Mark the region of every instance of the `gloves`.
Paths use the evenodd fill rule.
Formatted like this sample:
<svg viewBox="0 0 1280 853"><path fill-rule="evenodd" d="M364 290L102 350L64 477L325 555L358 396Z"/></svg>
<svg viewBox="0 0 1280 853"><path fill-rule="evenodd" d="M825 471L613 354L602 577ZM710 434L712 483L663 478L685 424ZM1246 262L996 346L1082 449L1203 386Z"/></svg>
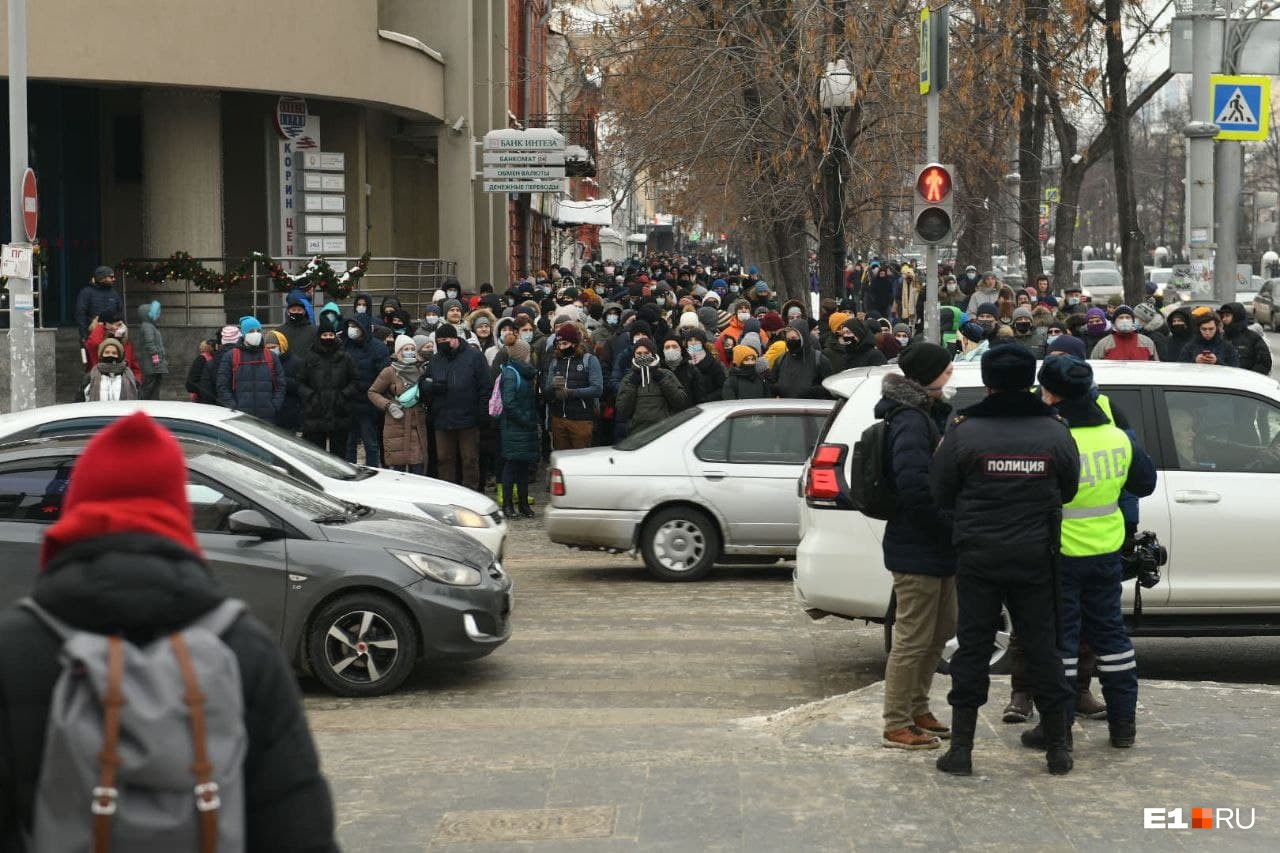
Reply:
<svg viewBox="0 0 1280 853"><path fill-rule="evenodd" d="M567 386L567 381L564 375L558 375L553 378L553 389L563 389Z"/></svg>
<svg viewBox="0 0 1280 853"><path fill-rule="evenodd" d="M555 387L554 394L558 401L565 401L568 397L567 389L562 385Z"/></svg>
<svg viewBox="0 0 1280 853"><path fill-rule="evenodd" d="M399 403L393 402L388 404L386 411L389 416L396 420L401 420L404 416L404 409Z"/></svg>

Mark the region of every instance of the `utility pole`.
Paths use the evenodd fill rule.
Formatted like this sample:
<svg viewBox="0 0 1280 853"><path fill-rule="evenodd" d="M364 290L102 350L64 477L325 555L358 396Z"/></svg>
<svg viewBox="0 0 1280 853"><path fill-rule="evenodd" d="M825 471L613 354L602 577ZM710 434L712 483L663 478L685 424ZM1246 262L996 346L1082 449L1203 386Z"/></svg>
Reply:
<svg viewBox="0 0 1280 853"><path fill-rule="evenodd" d="M26 0L8 0L8 83L11 246L24 247L31 256L24 223L23 183L28 164ZM32 279L11 276L8 280L10 311L9 343L10 347L10 411L14 413L34 408L36 397L34 314Z"/></svg>
<svg viewBox="0 0 1280 853"><path fill-rule="evenodd" d="M939 124L940 92L948 83L949 5L945 4L936 10L930 10L927 1L921 15L920 60L921 91L926 95L926 141L925 162L938 163L940 159ZM939 300L938 243L929 240L925 250L925 294L924 337L927 342L941 343Z"/></svg>
<svg viewBox="0 0 1280 853"><path fill-rule="evenodd" d="M1192 7L1192 47L1193 53L1190 121L1183 131L1188 140L1187 207L1187 229L1186 240L1194 273L1198 278L1205 266L1213 264L1214 235L1214 140L1219 130L1214 123L1210 96L1211 76L1218 58L1211 52L1212 22L1217 15L1214 0L1195 0Z"/></svg>

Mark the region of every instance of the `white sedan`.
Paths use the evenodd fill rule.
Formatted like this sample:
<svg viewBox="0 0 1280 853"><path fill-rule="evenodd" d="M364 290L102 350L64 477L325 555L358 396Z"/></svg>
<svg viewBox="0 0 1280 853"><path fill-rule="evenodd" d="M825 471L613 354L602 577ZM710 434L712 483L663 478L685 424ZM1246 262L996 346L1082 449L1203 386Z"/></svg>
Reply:
<svg viewBox="0 0 1280 853"><path fill-rule="evenodd" d="M67 435L90 434L116 418L142 409L177 435L213 442L282 469L295 478L338 499L405 514L427 516L469 534L501 559L508 528L496 504L484 495L458 485L436 479L348 463L299 439L292 433L250 416L216 406L170 401L124 401L56 405L0 417L0 443Z"/></svg>
<svg viewBox="0 0 1280 853"><path fill-rule="evenodd" d="M798 477L834 404L828 400L781 399L713 402L690 408L622 440L615 446L556 452L552 455L550 479L553 498L545 516L550 541L585 550L640 551L650 572L662 580L687 581L704 577L716 563L771 562L794 555L799 539Z"/></svg>

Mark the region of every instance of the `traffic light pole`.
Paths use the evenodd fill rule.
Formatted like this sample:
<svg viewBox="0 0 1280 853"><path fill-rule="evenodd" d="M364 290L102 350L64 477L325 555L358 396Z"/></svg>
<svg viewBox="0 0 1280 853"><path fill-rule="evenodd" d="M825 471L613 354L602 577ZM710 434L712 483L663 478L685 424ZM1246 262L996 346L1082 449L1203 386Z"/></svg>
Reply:
<svg viewBox="0 0 1280 853"><path fill-rule="evenodd" d="M27 246L22 196L23 177L28 165L27 84L27 51L26 0L9 0L7 13L8 35L8 79L11 245ZM36 397L35 388L36 380L33 286L33 280L11 277L6 284L9 294L10 412L19 412L35 408Z"/></svg>
<svg viewBox="0 0 1280 853"><path fill-rule="evenodd" d="M924 322L924 335L927 342L940 343L939 281L938 258L938 249L936 244L930 243L926 245L925 264L926 300ZM939 162L939 93L932 89L926 96L926 161L932 163Z"/></svg>

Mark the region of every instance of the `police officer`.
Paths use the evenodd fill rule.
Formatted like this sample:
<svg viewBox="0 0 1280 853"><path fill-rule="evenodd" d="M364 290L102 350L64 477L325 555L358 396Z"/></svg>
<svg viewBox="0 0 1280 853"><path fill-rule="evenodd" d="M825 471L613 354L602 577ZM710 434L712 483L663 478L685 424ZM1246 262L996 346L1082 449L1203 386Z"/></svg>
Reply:
<svg viewBox="0 0 1280 853"><path fill-rule="evenodd" d="M1121 607L1121 549L1126 539L1126 525L1120 502L1122 489L1140 498L1154 493L1157 471L1151 459L1114 421L1105 398L1092 399L1093 372L1086 360L1063 354L1046 360L1039 374L1043 400L1068 421L1080 459L1080 482L1075 497L1064 507L1061 534L1062 660L1067 676L1075 680L1081 631L1097 656L1097 670L1106 702L1111 746L1124 749L1134 744L1138 684L1135 654L1124 625ZM1023 733L1022 742L1032 748L1046 748L1045 731L1039 726Z"/></svg>
<svg viewBox="0 0 1280 853"><path fill-rule="evenodd" d="M1054 568L1063 504L1075 498L1080 476L1079 457L1065 421L1028 390L1035 381L1036 358L1022 346L997 345L982 356L981 370L988 397L954 416L931 465L931 488L940 509L953 511L953 539L957 552L958 650L951 661L952 736L949 751L936 761L939 771L969 776L978 708L987 702L989 687L988 667L1001 606L1007 605L1028 657L1032 688L1047 734L1047 761L1050 773L1066 774L1074 765L1066 741L1066 724L1075 690L1066 677L1058 649Z"/></svg>

